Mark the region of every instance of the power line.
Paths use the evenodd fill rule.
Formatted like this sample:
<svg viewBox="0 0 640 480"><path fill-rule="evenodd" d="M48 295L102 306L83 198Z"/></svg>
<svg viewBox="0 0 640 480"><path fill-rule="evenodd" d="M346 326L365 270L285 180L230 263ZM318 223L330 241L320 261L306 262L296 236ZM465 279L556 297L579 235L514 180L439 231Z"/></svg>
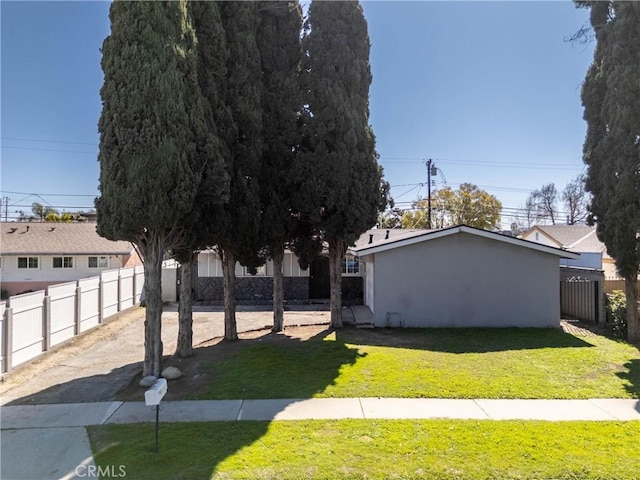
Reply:
<svg viewBox="0 0 640 480"><path fill-rule="evenodd" d="M537 170L541 169L546 170L562 170L575 169L579 167L584 167L584 165L551 163L519 164L511 162L488 161L472 160L459 160L437 159L440 164L449 165L479 166L486 167L509 168L530 169ZM399 163L424 163L424 159L409 157L380 157L380 162Z"/></svg>
<svg viewBox="0 0 640 480"><path fill-rule="evenodd" d="M32 150L37 151L57 152L64 153L70 153L90 155L96 155L98 152L87 152L71 150L50 149L46 148L26 147L8 146L2 145L1 148L4 149Z"/></svg>
<svg viewBox="0 0 640 480"><path fill-rule="evenodd" d="M95 198L97 194L90 194L92 195L84 194L73 194L51 193L40 193L18 192L2 190L1 189L0 193L5 194L27 195L30 196L48 196L71 197L88 197Z"/></svg>
<svg viewBox="0 0 640 480"><path fill-rule="evenodd" d="M82 145L97 146L96 143L81 142L69 141L55 140L33 139L26 138L8 137L0 137L2 140L19 141L31 142L44 143L50 143L71 144Z"/></svg>

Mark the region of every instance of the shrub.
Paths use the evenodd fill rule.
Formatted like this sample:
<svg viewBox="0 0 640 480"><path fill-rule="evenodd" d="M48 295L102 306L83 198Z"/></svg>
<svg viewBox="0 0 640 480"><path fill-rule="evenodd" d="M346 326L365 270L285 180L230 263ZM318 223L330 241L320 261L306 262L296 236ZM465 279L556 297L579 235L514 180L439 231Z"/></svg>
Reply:
<svg viewBox="0 0 640 480"><path fill-rule="evenodd" d="M607 328L615 338L626 338L627 334L627 323L626 300L624 292L620 290L615 290L612 294L607 295L606 308L606 316Z"/></svg>

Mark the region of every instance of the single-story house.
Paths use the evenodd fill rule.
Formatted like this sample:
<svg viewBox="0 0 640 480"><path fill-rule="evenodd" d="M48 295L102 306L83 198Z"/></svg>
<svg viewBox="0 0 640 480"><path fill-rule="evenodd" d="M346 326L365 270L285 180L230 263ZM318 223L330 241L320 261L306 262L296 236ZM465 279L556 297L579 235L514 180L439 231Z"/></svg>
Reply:
<svg viewBox="0 0 640 480"><path fill-rule="evenodd" d="M607 277L617 277L617 272L614 261L608 254L604 243L598 239L595 226L578 224L574 225L537 225L522 234L522 239L567 250L579 254L579 259L561 259L560 266L602 269Z"/></svg>
<svg viewBox="0 0 640 480"><path fill-rule="evenodd" d="M330 296L329 265L327 252L323 252L311 264L308 269L303 270L299 265L297 256L289 250L285 250L283 262L283 282L285 302L296 304L327 300ZM265 265L259 268L256 275L250 275L245 268L236 262L236 299L239 303L250 304L271 304L273 296L273 263L269 260ZM216 250L207 250L199 253L197 263L197 283L195 296L198 301L216 304L220 304L224 301L222 262ZM355 260L353 255L347 255L343 264L342 283L342 296L344 304L362 304L363 282L360 263Z"/></svg>
<svg viewBox="0 0 640 480"><path fill-rule="evenodd" d="M101 271L142 264L131 243L123 241L111 241L99 236L96 231L96 223L2 222L0 226L0 287L5 295L11 296L26 291L43 289L52 284L62 283L99 275Z"/></svg>
<svg viewBox="0 0 640 480"><path fill-rule="evenodd" d="M364 302L372 312L375 326L440 327L558 327L560 322L559 259L578 259L578 254L549 246L462 225L439 230L398 231L372 230L349 250L365 264Z"/></svg>

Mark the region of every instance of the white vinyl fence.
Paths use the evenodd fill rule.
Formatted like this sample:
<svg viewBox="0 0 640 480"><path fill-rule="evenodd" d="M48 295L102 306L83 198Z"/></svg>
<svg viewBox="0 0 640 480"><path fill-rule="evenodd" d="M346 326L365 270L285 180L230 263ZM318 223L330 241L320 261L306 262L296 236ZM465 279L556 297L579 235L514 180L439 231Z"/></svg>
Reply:
<svg viewBox="0 0 640 480"><path fill-rule="evenodd" d="M8 301L0 301L0 373L5 374L18 365L34 358L53 347L69 339L98 325L107 318L139 303L144 281L144 271L142 266L100 272L100 276L83 279L74 282L52 285L45 290L10 297Z"/></svg>

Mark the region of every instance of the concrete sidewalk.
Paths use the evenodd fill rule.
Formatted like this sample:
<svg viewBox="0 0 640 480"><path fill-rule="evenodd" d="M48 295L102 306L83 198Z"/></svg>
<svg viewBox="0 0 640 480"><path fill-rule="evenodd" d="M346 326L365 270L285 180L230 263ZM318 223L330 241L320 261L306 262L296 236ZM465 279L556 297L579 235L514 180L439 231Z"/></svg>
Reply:
<svg viewBox="0 0 640 480"><path fill-rule="evenodd" d="M161 403L160 422L191 422L259 420L346 419L428 419L441 418L460 419L508 420L512 419L558 421L613 421L640 420L640 400L624 399L550 400L452 399L373 398L314 398L306 399L224 400L178 401ZM32 405L4 406L0 409L2 430L65 427L77 427L106 424L143 423L155 421L155 408L146 406L143 402L123 402L116 401L76 404Z"/></svg>
<svg viewBox="0 0 640 480"><path fill-rule="evenodd" d="M432 419L436 418L494 420L516 419L558 421L613 421L640 420L640 401L619 399L561 400L421 399L396 398L315 398L307 399L227 400L166 402L161 405L160 422L190 422L255 420L350 419ZM1 462L0 478L4 480L38 480L86 478L95 466L85 426L94 425L155 422L155 408L146 406L143 402L116 402L4 406L0 408L1 432L0 442Z"/></svg>

